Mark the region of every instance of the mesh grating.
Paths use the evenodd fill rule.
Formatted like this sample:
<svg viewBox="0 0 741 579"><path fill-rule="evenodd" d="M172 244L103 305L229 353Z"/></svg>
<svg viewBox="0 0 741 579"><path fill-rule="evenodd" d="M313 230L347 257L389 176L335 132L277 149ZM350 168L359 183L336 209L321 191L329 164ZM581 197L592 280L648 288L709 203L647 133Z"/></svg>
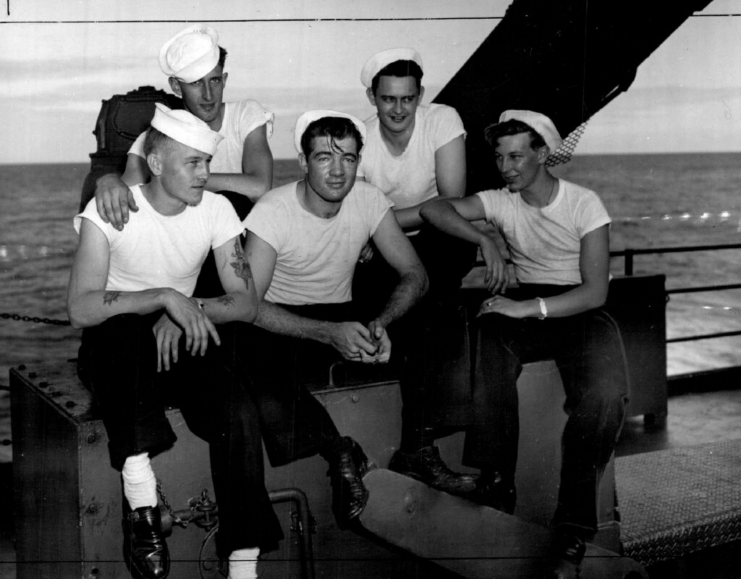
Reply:
<svg viewBox="0 0 741 579"><path fill-rule="evenodd" d="M692 553L741 539L741 439L645 453L616 459L616 481L621 514L621 538L624 554L646 565L680 558Z"/></svg>
<svg viewBox="0 0 741 579"><path fill-rule="evenodd" d="M557 150L550 154L545 163L546 167L551 167L567 163L571 160L573 154L580 139L585 132L588 121L585 121L575 129L563 140L562 144Z"/></svg>

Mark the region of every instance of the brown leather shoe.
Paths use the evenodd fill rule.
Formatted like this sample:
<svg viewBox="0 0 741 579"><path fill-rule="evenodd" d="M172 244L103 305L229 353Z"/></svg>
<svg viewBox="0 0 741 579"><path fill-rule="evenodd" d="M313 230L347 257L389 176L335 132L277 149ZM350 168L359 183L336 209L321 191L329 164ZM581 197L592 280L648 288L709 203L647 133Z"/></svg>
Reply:
<svg viewBox="0 0 741 579"><path fill-rule="evenodd" d="M170 560L168 548L162 532L161 519L161 513L159 507L141 507L129 512L124 522L124 555L133 576L139 579L164 579L168 576L170 568Z"/></svg>
<svg viewBox="0 0 741 579"><path fill-rule="evenodd" d="M333 498L332 509L339 527L343 529L348 527L351 521L357 518L366 506L369 494L363 483L362 478L370 468L368 460L361 447L351 437L342 437L335 442L328 458L330 464L329 473L333 490Z"/></svg>
<svg viewBox="0 0 741 579"><path fill-rule="evenodd" d="M407 453L400 451L396 451L391 460L388 469L420 481L435 489L452 494L463 495L472 491L476 488L476 478L471 475L454 472L446 465L440 456L439 449L435 446L427 446L414 453Z"/></svg>

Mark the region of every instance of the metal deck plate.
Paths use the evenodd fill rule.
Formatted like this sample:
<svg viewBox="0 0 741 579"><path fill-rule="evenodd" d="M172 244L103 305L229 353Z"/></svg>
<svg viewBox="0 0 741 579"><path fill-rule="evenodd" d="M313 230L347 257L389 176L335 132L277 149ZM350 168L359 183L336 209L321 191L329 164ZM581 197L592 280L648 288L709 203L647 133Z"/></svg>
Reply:
<svg viewBox="0 0 741 579"><path fill-rule="evenodd" d="M375 469L367 474L364 481L370 492L369 503L359 518L364 528L395 546L431 561L464 577L472 579L489 579L519 577L539 577L543 574L551 533L544 527L522 521L518 518L433 489L420 482L384 469ZM602 579L647 578L645 571L636 562L590 544L582 568L582 579Z"/></svg>

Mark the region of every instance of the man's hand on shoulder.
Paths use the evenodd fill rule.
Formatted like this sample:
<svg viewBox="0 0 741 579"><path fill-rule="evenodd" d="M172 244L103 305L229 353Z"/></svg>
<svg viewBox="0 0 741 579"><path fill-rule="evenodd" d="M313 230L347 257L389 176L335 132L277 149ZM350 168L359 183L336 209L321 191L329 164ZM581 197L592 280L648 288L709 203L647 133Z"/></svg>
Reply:
<svg viewBox="0 0 741 579"><path fill-rule="evenodd" d="M165 309L174 322L185 332L186 338L185 348L193 355L199 352L203 356L206 352L210 335L218 346L220 343L220 338L214 325L209 319L201 306L202 302L196 298L189 298L175 290L170 290L165 296Z"/></svg>
<svg viewBox="0 0 741 579"><path fill-rule="evenodd" d="M116 174L110 173L99 177L96 182L95 197L96 206L98 213L103 221L107 223L111 223L117 230L121 231L129 219L129 211L138 212L138 207L135 202L132 191L129 188Z"/></svg>

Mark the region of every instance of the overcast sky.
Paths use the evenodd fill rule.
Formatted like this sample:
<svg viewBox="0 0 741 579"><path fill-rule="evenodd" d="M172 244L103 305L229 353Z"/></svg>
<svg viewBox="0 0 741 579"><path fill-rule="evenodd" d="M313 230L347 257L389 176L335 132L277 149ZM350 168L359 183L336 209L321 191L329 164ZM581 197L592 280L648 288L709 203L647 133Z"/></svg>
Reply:
<svg viewBox="0 0 741 579"><path fill-rule="evenodd" d="M2 0L0 19L0 116L4 137L0 143L0 163L53 162L87 162L95 147L94 126L102 100L146 84L166 89L166 79L158 67L157 54L162 43L191 22L209 22L219 31L221 44L229 50L226 100L254 98L276 114L275 132L270 144L276 158L293 157L291 133L298 114L311 108L336 108L365 118L372 112L358 78L364 61L376 51L395 46L413 46L422 54L425 65L426 99L431 99L501 20L509 0L423 0L412 1L386 0L270 0L208 0L81 0L74 2L55 0ZM691 18L641 66L632 87L593 117L576 153L635 152L741 151L741 17L706 17L710 14L741 13L739 0L716 0L698 17Z"/></svg>

